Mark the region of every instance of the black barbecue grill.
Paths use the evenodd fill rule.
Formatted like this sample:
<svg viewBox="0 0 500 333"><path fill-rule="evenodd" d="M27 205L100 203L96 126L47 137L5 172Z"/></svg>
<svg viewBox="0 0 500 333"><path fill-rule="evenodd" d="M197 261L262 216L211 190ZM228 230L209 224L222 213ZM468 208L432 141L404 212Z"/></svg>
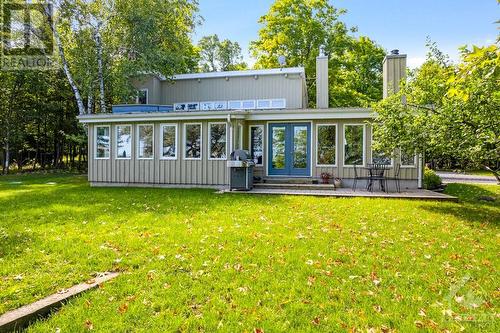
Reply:
<svg viewBox="0 0 500 333"><path fill-rule="evenodd" d="M245 190L247 191L253 189L253 168L255 164L253 160L250 157L249 151L241 150L234 150L230 155L230 159L227 163L227 165L230 170L230 190Z"/></svg>

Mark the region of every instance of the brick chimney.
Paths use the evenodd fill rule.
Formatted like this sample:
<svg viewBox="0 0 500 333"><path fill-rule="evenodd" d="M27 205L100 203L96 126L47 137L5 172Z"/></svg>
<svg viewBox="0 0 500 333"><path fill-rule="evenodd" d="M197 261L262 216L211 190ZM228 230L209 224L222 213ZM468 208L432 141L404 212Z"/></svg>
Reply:
<svg viewBox="0 0 500 333"><path fill-rule="evenodd" d="M392 50L390 54L386 55L383 61L383 98L387 97L391 94L399 91L399 86L401 80L406 78L407 54L399 54L399 50Z"/></svg>
<svg viewBox="0 0 500 333"><path fill-rule="evenodd" d="M328 56L324 54L323 49L321 49L320 54L316 59L316 108L320 109L329 108L329 97L328 74Z"/></svg>

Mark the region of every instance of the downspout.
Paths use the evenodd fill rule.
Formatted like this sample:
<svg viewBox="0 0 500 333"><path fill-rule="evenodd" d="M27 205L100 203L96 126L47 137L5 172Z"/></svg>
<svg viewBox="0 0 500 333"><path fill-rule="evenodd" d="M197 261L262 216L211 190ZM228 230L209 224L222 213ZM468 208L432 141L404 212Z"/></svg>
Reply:
<svg viewBox="0 0 500 333"><path fill-rule="evenodd" d="M231 114L228 113L227 116L227 123L229 130L229 153L231 154L233 151L233 129L231 121ZM230 169L228 166L228 170L226 178L226 183L229 189L230 185ZM231 157L227 156L227 160L231 159L229 158Z"/></svg>

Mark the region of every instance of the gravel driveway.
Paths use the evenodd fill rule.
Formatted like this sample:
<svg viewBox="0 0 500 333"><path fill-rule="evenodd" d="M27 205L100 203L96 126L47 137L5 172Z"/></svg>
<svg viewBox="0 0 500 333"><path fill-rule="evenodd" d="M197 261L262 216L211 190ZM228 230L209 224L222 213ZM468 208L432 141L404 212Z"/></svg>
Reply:
<svg viewBox="0 0 500 333"><path fill-rule="evenodd" d="M488 176L472 175L449 172L440 171L436 172L442 179L443 183L471 183L492 184L496 184L497 182L494 176Z"/></svg>

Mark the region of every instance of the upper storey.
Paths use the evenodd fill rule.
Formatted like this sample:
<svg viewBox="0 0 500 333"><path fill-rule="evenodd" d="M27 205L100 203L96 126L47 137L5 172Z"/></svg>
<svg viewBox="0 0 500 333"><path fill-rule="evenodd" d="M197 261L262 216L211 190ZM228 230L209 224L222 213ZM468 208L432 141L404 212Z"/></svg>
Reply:
<svg viewBox="0 0 500 333"><path fill-rule="evenodd" d="M299 109L306 108L308 103L304 67L290 68L219 72L186 74L176 75L170 79L154 75L144 75L133 80L133 84L140 92L138 102L144 104L173 105L174 110L181 111L208 110L234 110L257 109Z"/></svg>

